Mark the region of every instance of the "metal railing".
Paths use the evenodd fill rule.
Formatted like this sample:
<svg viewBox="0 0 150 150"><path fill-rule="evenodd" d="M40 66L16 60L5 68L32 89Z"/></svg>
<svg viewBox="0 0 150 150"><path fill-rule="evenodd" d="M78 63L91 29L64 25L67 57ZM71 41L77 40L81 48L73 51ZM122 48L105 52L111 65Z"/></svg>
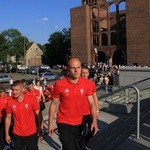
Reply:
<svg viewBox="0 0 150 150"><path fill-rule="evenodd" d="M104 94L100 94L99 95L101 88L97 90L98 96L99 101L103 101L109 103L116 103L127 104L136 102L137 104L137 131L136 138L139 139L140 131L140 100L148 98L150 98L150 78L146 78L148 79L145 79L124 87L119 87L118 85L118 89L112 91ZM105 86L106 90L108 89Z"/></svg>

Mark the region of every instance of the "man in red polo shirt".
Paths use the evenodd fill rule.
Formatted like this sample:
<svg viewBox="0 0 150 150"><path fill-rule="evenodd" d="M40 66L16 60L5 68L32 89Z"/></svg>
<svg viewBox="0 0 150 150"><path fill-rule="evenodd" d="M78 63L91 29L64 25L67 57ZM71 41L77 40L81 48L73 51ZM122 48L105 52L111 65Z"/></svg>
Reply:
<svg viewBox="0 0 150 150"><path fill-rule="evenodd" d="M5 137L5 133L4 122L5 122L6 112L5 111L7 102L10 98L11 97L7 95L6 92L5 88L1 87L0 88L0 117L1 131L0 130L1 134L2 137L0 138L3 138L4 143L2 144L5 144L6 145L5 139L4 141ZM8 146L4 147L6 148Z"/></svg>
<svg viewBox="0 0 150 150"><path fill-rule="evenodd" d="M93 132L90 131L92 122L92 117L90 113L90 109L87 107L83 107L83 127L82 140L83 138L86 146L86 147L90 147L89 143L88 143L93 136ZM98 99L96 93L96 86L94 81L90 80L91 84L92 91L93 93L93 97L97 112L97 118L99 115L99 106ZM83 78L88 79L89 77L89 70L88 66L84 66L83 64L81 71L81 75ZM88 130L87 128L88 126Z"/></svg>
<svg viewBox="0 0 150 150"><path fill-rule="evenodd" d="M28 87L26 91L27 96L28 95L35 96L35 99L36 97L38 104L40 101L40 91L34 88L34 85L32 81L31 81L29 82L28 83Z"/></svg>
<svg viewBox="0 0 150 150"><path fill-rule="evenodd" d="M6 114L5 112L6 106L6 102L7 104L8 99L10 99L10 96L7 95L5 89L6 88L0 87L0 109L1 119L2 123L5 119Z"/></svg>
<svg viewBox="0 0 150 150"><path fill-rule="evenodd" d="M40 106L41 97L40 99L41 95L40 97L40 91L34 88L34 85L32 81L31 81L29 82L28 83L28 89L27 87L26 94L29 95L34 96L39 104ZM43 119L42 115L42 111L39 111L39 114L37 119L36 117L37 131L38 135L40 140L43 140L44 136L43 130L42 130L41 126Z"/></svg>
<svg viewBox="0 0 150 150"><path fill-rule="evenodd" d="M57 123L60 140L62 144L63 150L76 150L80 149L79 142L79 137L81 130L83 113L82 112L82 108L84 107L83 102L88 100L88 107L90 107L92 117L92 121L91 130L93 130L94 134L96 134L98 130L97 124L97 120L95 104L93 100L93 94L91 88L90 89L91 84L88 80L80 77L81 71L81 62L76 58L71 58L68 62L68 77L66 77L60 80L57 80L54 86L54 90L52 95L53 97L52 101L50 105L49 118L49 132L51 135L54 131L53 123L53 119L56 109L58 101L60 101L59 108L57 115Z"/></svg>
<svg viewBox="0 0 150 150"><path fill-rule="evenodd" d="M9 130L11 121L11 117L13 116L14 122L13 132L14 136L13 138L14 142L14 149L17 150L26 150L24 149L31 150L38 150L37 130L35 120L35 114L38 115L39 111L39 105L35 97L30 95L24 94L24 89L23 85L21 81L15 81L12 86L13 98L8 101L7 103L6 110L5 129L5 138L7 143L9 144L11 143L11 139L9 134Z"/></svg>

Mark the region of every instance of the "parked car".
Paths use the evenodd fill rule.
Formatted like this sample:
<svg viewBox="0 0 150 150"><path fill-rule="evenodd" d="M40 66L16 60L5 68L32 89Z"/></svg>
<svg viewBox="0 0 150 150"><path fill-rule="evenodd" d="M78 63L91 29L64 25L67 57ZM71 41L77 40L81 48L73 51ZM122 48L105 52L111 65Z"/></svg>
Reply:
<svg viewBox="0 0 150 150"><path fill-rule="evenodd" d="M9 82L10 78L7 74L0 74L0 83L2 83Z"/></svg>
<svg viewBox="0 0 150 150"><path fill-rule="evenodd" d="M40 69L46 69L50 70L50 67L47 65L40 65L40 67L39 65Z"/></svg>
<svg viewBox="0 0 150 150"><path fill-rule="evenodd" d="M60 77L62 76L58 74L48 73L44 73L42 76L48 80L54 80L62 78Z"/></svg>
<svg viewBox="0 0 150 150"><path fill-rule="evenodd" d="M39 69L38 72L40 76L41 76L46 73L51 73L51 71L47 69Z"/></svg>

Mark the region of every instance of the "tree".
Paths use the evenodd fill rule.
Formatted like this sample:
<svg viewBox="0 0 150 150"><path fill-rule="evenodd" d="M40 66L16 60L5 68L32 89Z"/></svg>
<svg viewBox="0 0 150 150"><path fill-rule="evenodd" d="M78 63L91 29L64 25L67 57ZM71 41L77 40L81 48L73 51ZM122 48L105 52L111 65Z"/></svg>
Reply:
<svg viewBox="0 0 150 150"><path fill-rule="evenodd" d="M68 29L64 28L62 31L58 31L51 34L48 40L49 42L44 45L45 49L44 58L44 63L49 64L50 66L58 64L63 64L65 65L67 61L69 56L71 55L70 52L71 43L70 32L70 28Z"/></svg>
<svg viewBox="0 0 150 150"><path fill-rule="evenodd" d="M7 63L7 52L8 46L6 45L6 41L4 37L0 34L0 62L3 63Z"/></svg>
<svg viewBox="0 0 150 150"><path fill-rule="evenodd" d="M1 40L0 47L2 47L3 54L6 54L5 58L6 60L8 55L11 56L16 56L16 62L18 62L20 57L23 56L24 56L24 46L27 46L28 42L28 38L22 35L17 29L11 29L13 28L6 30L4 30L0 35L1 35L1 39L0 40Z"/></svg>

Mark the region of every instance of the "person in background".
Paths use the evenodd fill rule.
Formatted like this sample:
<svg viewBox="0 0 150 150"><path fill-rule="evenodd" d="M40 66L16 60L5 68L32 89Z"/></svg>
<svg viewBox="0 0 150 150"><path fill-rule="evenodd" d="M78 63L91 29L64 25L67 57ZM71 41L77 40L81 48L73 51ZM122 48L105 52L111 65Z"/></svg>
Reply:
<svg viewBox="0 0 150 150"><path fill-rule="evenodd" d="M97 118L95 104L93 98L93 94L90 87L91 87L91 82L89 82L89 80L80 77L81 71L81 63L79 59L77 58L71 58L68 62L68 76L56 81L54 86L54 90L52 96L52 101L50 105L49 114L49 134L53 134L54 131L53 120L56 110L58 102L60 101L59 106L59 108L57 112L57 123L60 140L62 144L63 150L76 150L80 149L80 145L79 143L81 130L82 128L82 122L83 114L82 110L84 106L83 107L83 103L87 105L90 109L92 117L92 122L91 129L94 133L94 135L97 133L98 129L97 122Z"/></svg>
<svg viewBox="0 0 150 150"><path fill-rule="evenodd" d="M40 103L40 91L34 88L34 85L32 81L29 81L28 83L28 87L26 93L28 95L36 96L35 97L38 103Z"/></svg>
<svg viewBox="0 0 150 150"><path fill-rule="evenodd" d="M13 133L14 149L17 150L38 150L38 146L37 131L35 119L35 113L38 117L39 111L39 105L35 97L30 95L25 94L24 91L23 83L19 80L18 80L13 83L12 88L13 97L7 102L6 109L5 128L5 139L8 144L12 143L11 142L11 138L9 132L11 121L11 120L13 116L14 124L13 129Z"/></svg>
<svg viewBox="0 0 150 150"><path fill-rule="evenodd" d="M44 138L44 123L42 111L40 108L39 114L38 118L39 116L39 130L38 128L39 139L42 141ZM34 89L38 90L40 94L39 99L39 104L40 106L42 101L45 102L45 98L43 93L43 89L41 85L41 81L37 79L36 78Z"/></svg>
<svg viewBox="0 0 150 150"><path fill-rule="evenodd" d="M0 117L1 131L2 137L0 138L3 138L3 142L4 140L3 145L6 147L4 149L10 148L9 144L8 146L5 140L5 129L4 125L6 114L5 109L6 111L6 106L7 102L10 98L11 97L7 95L6 92L5 88L1 87L0 88Z"/></svg>
<svg viewBox="0 0 150 150"><path fill-rule="evenodd" d="M84 143L86 148L87 146L87 150L90 147L89 144L90 139L93 137L93 133L94 132L90 131L92 123L92 117L90 113L90 108L88 111L88 107L86 108L87 107L83 107L84 112L83 115L83 127L82 140L84 137ZM96 107L97 117L98 119L99 113L99 104L98 99L96 93L96 86L94 81L90 80L91 82L91 86L93 94L93 99ZM81 76L86 79L90 78L89 77L89 68L86 66L82 66L81 72Z"/></svg>
<svg viewBox="0 0 150 150"><path fill-rule="evenodd" d="M47 84L43 93L44 93L45 101L46 102L48 102L52 100L52 93L54 89L54 88L53 84Z"/></svg>
<svg viewBox="0 0 150 150"><path fill-rule="evenodd" d="M63 78L67 76L68 76L68 71L65 67L64 70L63 68L61 72L62 78Z"/></svg>
<svg viewBox="0 0 150 150"><path fill-rule="evenodd" d="M39 104L40 106L40 91L34 88L34 85L32 81L29 81L28 84L28 89L26 90L26 94L29 95L34 96ZM42 115L40 111L38 117L36 117L37 132L37 134L40 140L43 140L43 133L41 127Z"/></svg>
<svg viewBox="0 0 150 150"><path fill-rule="evenodd" d="M21 79L22 85L23 83L24 92L25 94L28 88L28 81L25 79Z"/></svg>
<svg viewBox="0 0 150 150"><path fill-rule="evenodd" d="M5 111L7 102L10 98L10 96L6 94L6 92L5 88L1 87L0 88L0 109L1 119L2 123L5 119L6 114Z"/></svg>
<svg viewBox="0 0 150 150"><path fill-rule="evenodd" d="M43 86L44 90L45 90L48 83L46 78L44 78L43 81Z"/></svg>
<svg viewBox="0 0 150 150"><path fill-rule="evenodd" d="M11 76L9 80L10 85L10 89L12 89L13 82L13 78Z"/></svg>

